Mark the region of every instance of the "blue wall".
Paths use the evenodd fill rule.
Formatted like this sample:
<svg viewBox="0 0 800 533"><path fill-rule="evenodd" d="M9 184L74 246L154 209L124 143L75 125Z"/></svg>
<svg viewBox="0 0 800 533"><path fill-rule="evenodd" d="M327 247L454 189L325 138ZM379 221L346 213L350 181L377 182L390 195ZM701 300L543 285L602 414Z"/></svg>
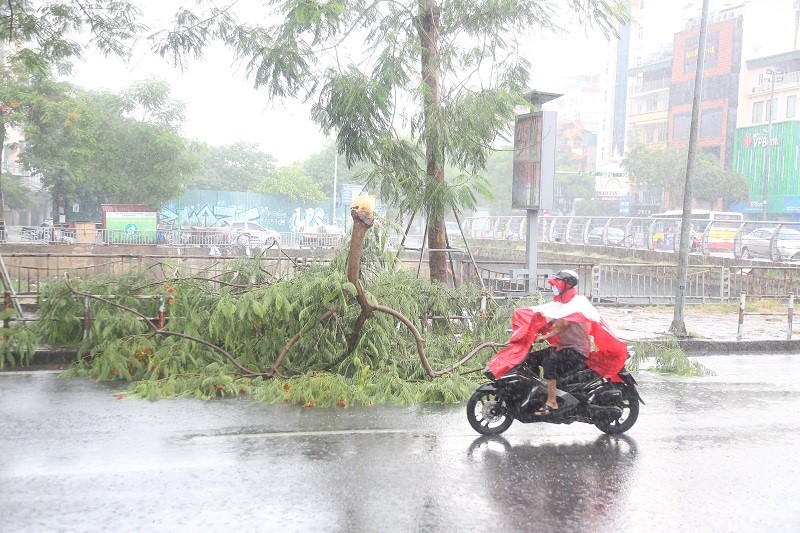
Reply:
<svg viewBox="0 0 800 533"><path fill-rule="evenodd" d="M263 226L281 232L290 232L302 225L332 224L332 199L320 204L292 200L283 196L254 193L200 190L188 190L180 199L166 203L159 213L159 222L163 224L177 224L179 220L183 226L210 227L218 227L226 220L244 220L257 222ZM337 221L343 226L345 210L337 206Z"/></svg>

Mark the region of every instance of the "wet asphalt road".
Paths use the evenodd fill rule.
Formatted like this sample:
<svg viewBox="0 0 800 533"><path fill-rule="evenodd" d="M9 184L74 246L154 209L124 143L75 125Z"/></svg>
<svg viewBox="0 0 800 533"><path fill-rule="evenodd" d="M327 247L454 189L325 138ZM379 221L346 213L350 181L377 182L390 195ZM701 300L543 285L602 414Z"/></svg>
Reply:
<svg viewBox="0 0 800 533"><path fill-rule="evenodd" d="M704 357L701 361L716 372L716 376L686 379L639 373L640 391L646 401L637 424L623 437L607 437L589 425L514 424L500 439L479 438L465 421L464 406L375 407L327 410L257 404L243 399L202 402L190 400L118 400L113 386L46 373L0 374L0 531L196 531L201 530L284 531L796 531L800 530L800 355Z"/></svg>

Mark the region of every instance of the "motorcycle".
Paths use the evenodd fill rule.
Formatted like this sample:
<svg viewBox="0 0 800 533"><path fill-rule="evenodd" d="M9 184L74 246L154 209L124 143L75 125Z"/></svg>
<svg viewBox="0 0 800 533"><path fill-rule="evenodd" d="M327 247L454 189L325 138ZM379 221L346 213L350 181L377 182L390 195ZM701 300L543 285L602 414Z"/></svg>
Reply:
<svg viewBox="0 0 800 533"><path fill-rule="evenodd" d="M488 369L483 372L490 381L479 386L467 402L467 417L472 429L483 435L497 435L507 430L515 419L523 423L534 423L541 422L563 424L578 422L593 424L601 431L607 434L622 434L633 426L638 418L640 404L645 404L637 391L635 378L623 367L613 378L604 378L584 365L575 368L557 381L557 400L560 408L548 415L542 416L534 414L545 403L547 396L546 384L540 377L531 351L524 361L496 379Z"/></svg>

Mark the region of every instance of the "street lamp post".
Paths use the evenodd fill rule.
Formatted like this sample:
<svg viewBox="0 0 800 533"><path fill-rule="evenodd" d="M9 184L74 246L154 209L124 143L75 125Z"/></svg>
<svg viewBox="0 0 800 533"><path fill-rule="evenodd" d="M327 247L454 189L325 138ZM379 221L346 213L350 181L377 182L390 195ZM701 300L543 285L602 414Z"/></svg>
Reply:
<svg viewBox="0 0 800 533"><path fill-rule="evenodd" d="M333 194L332 217L332 224L337 226L336 213L337 192L338 170L338 148L334 145L334 162L333 185Z"/></svg>
<svg viewBox="0 0 800 533"><path fill-rule="evenodd" d="M772 132L773 110L773 102L776 78L779 81L783 79L779 75L783 73L779 70L767 69L766 74L770 76L770 93L767 105L768 122L765 148L764 163L764 171L762 189L762 220L766 221L768 217L768 207L767 203L768 191L768 186L771 163L771 148Z"/></svg>

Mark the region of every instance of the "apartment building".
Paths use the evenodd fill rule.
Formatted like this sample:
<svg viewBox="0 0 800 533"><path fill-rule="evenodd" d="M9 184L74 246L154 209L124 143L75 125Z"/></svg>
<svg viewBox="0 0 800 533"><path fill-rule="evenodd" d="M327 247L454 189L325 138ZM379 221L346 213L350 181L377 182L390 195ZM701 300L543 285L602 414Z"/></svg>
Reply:
<svg viewBox="0 0 800 533"><path fill-rule="evenodd" d="M750 184L750 201L740 209L746 213L765 215L770 218L800 219L800 117L798 113L798 98L800 94L800 49L790 52L747 60L744 66L739 98L740 104L735 133L733 137L732 168L739 172Z"/></svg>

